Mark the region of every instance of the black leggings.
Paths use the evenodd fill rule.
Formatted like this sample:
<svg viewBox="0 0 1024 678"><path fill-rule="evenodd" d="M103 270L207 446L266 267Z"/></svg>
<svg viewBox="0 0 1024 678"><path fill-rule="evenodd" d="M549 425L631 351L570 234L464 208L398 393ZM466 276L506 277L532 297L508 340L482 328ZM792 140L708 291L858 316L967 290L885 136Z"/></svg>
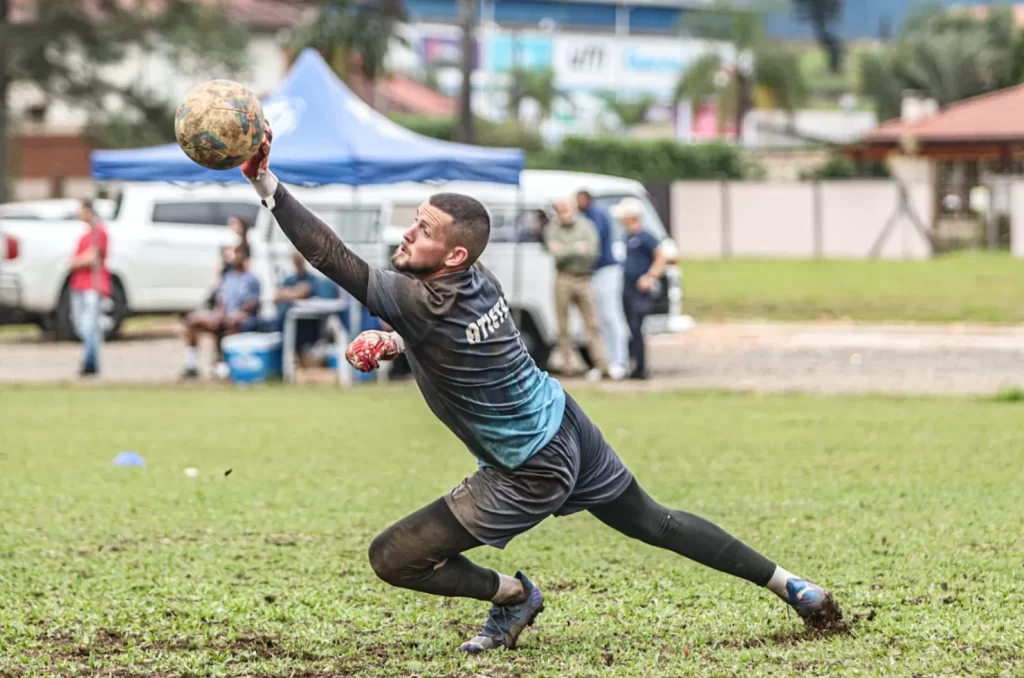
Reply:
<svg viewBox="0 0 1024 678"><path fill-rule="evenodd" d="M461 554L482 544L459 523L443 499L438 500L394 524L374 539L369 550L370 564L381 579L395 586L442 596L492 600L498 589L498 575L492 570L478 566ZM686 512L665 508L653 500L634 479L622 495L608 504L591 510L592 514L609 527L648 544L669 550L716 570L750 581L760 586L767 584L775 570L775 564L709 521Z"/></svg>

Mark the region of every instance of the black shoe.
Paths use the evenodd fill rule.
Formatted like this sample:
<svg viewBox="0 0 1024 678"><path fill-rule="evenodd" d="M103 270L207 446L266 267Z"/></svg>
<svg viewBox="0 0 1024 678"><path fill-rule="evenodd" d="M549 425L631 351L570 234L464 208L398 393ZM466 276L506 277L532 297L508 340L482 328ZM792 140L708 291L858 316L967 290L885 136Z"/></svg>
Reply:
<svg viewBox="0 0 1024 678"><path fill-rule="evenodd" d="M630 373L628 378L631 380L648 380L648 375L644 372L639 372L635 371Z"/></svg>
<svg viewBox="0 0 1024 678"><path fill-rule="evenodd" d="M198 369L194 367L184 368L179 377L181 380L185 380L198 379L200 376Z"/></svg>
<svg viewBox="0 0 1024 678"><path fill-rule="evenodd" d="M98 375L98 369L94 366L82 366L79 371L79 377L87 377L94 376Z"/></svg>

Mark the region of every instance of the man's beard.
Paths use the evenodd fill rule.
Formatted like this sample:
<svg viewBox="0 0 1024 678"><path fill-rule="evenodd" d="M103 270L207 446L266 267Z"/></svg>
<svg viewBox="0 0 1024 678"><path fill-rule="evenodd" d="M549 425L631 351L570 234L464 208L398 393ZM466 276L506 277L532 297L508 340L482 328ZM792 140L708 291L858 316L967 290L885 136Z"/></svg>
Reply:
<svg viewBox="0 0 1024 678"><path fill-rule="evenodd" d="M400 257L400 253L397 253L391 257L391 265L394 270L401 273L405 273L414 276L425 275L435 272L436 268L425 266L415 266L411 264L411 260L408 256L404 257Z"/></svg>

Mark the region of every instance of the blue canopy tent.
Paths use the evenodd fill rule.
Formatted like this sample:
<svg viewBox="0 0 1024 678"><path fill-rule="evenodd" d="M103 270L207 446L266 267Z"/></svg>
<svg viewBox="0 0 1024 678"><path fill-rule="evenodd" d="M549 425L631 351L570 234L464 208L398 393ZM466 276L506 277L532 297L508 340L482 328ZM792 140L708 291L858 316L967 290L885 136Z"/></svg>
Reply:
<svg viewBox="0 0 1024 678"><path fill-rule="evenodd" d="M522 149L501 149L477 147L428 138L405 129L369 107L341 82L315 50L305 49L278 90L263 102L265 115L274 132L273 171L285 183L307 186L338 184L354 186L419 181L475 181L518 185L525 158ZM176 143L151 148L95 151L91 154L92 176L97 181L148 181L233 183L245 181L239 170L214 171L200 166L187 157Z"/></svg>

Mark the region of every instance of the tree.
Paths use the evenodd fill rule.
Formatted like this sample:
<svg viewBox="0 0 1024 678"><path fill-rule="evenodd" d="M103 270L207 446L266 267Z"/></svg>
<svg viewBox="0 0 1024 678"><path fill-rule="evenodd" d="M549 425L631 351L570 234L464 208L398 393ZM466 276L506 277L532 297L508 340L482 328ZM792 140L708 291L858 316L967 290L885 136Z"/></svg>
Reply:
<svg viewBox="0 0 1024 678"><path fill-rule="evenodd" d="M147 55L165 59L175 71L201 77L232 77L244 70L249 36L247 27L230 17L225 6L184 0L164 0L158 12L140 2L129 10L116 0L37 0L33 6L34 14L3 38L3 46L8 49L8 82L33 84L42 96L41 110L58 100L86 109L91 123L90 136L97 145L124 145L173 140L173 114L178 102L169 101L165 93L125 80L116 66Z"/></svg>
<svg viewBox="0 0 1024 678"><path fill-rule="evenodd" d="M843 12L843 0L792 0L797 18L811 25L819 43L828 55L829 69L833 74L839 74L842 70L844 47L842 41L835 31L835 24L841 20Z"/></svg>
<svg viewBox="0 0 1024 678"><path fill-rule="evenodd" d="M918 13L909 18L899 38L890 46L865 54L859 64L861 93L874 98L879 118L888 119L899 117L903 91L914 90L934 99L941 108L960 100L1017 84L1024 78L1024 33L1014 28L1010 7L990 8L986 18L960 13L951 13L936 9Z"/></svg>
<svg viewBox="0 0 1024 678"><path fill-rule="evenodd" d="M8 128L7 110L8 80L8 54L10 50L10 41L8 37L8 0L0 0L0 203L6 203L8 175L8 152L7 148Z"/></svg>
<svg viewBox="0 0 1024 678"><path fill-rule="evenodd" d="M518 121L518 113L523 99L532 99L537 105L542 118L547 118L551 116L556 101L562 100L572 105L572 99L568 94L557 87L555 71L549 67L540 69L513 69L511 75L513 86L508 108L514 118Z"/></svg>
<svg viewBox="0 0 1024 678"><path fill-rule="evenodd" d="M378 0L374 2L359 2L355 0L316 0L319 10L312 21L295 31L290 43L296 53L305 48L312 48L320 53L339 77L350 82L354 67L370 86L369 91L372 100L375 84L385 72L388 52L395 42L405 42L398 32L399 24L408 20L407 10L402 0Z"/></svg>
<svg viewBox="0 0 1024 678"><path fill-rule="evenodd" d="M648 96L643 96L637 99L628 100L620 97L614 92L608 91L602 91L597 94L608 110L617 117L622 125L627 128L644 122L649 112L657 103L654 97Z"/></svg>
<svg viewBox="0 0 1024 678"><path fill-rule="evenodd" d="M697 59L680 77L674 95L675 101L688 100L696 108L706 99L718 95L719 124L730 118L734 120L738 139L741 138L743 121L752 104L752 92L756 87L777 106L791 112L807 101L809 94L797 57L792 51L768 41L763 28L763 12L755 8L737 8L726 2L718 2L709 10L704 11L690 29L693 34L703 38L727 42L731 45L733 54L727 57L719 51L708 53Z"/></svg>
<svg viewBox="0 0 1024 678"><path fill-rule="evenodd" d="M474 141L474 118L472 108L472 78L475 37L474 33L476 18L476 0L459 0L460 20L462 30L461 43L462 61L461 65L462 85L460 92L459 111L459 141L471 145Z"/></svg>

